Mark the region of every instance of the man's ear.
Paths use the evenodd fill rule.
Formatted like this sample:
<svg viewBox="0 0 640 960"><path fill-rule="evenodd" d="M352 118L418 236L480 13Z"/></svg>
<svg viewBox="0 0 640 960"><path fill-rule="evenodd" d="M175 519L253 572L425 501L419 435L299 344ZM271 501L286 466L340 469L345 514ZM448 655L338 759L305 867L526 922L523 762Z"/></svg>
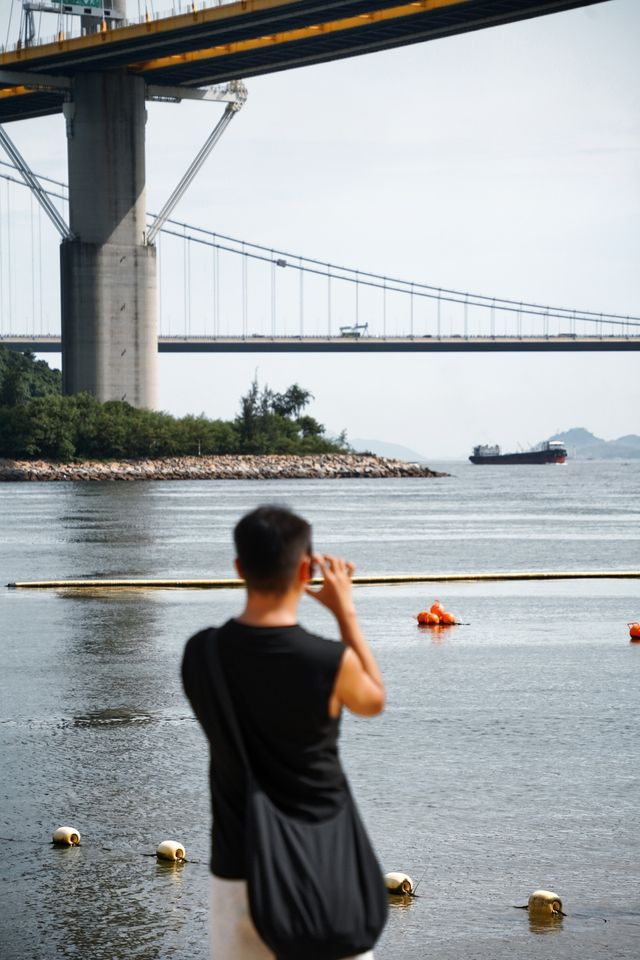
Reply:
<svg viewBox="0 0 640 960"><path fill-rule="evenodd" d="M305 583L309 582L311 578L311 558L308 556L303 556L300 562L298 578L300 582Z"/></svg>
<svg viewBox="0 0 640 960"><path fill-rule="evenodd" d="M244 575L240 565L239 561L236 557L233 562L234 568L240 579L244 579Z"/></svg>

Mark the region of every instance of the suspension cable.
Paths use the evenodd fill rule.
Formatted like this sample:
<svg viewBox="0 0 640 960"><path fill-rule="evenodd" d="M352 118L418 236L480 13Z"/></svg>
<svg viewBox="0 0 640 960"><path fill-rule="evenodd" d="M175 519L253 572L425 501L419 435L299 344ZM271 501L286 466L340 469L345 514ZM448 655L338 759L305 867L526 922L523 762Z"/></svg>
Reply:
<svg viewBox="0 0 640 960"><path fill-rule="evenodd" d="M304 334L304 276L305 270L302 266L303 258L299 256L299 263L298 267L299 271L299 314L300 334L301 338Z"/></svg>
<svg viewBox="0 0 640 960"><path fill-rule="evenodd" d="M220 277L219 254L219 248L215 247L215 268L216 280L215 303L215 319L216 335L219 335L220 331Z"/></svg>
<svg viewBox="0 0 640 960"><path fill-rule="evenodd" d="M162 262L162 248L161 237L159 237L156 247L157 281L158 303L158 323L160 336L162 335L163 327L163 309L162 286L162 272L161 268Z"/></svg>
<svg viewBox="0 0 640 960"><path fill-rule="evenodd" d="M276 282L277 282L275 261L273 259L270 266L271 299L271 330L272 336L275 336L277 324L276 319Z"/></svg>
<svg viewBox="0 0 640 960"><path fill-rule="evenodd" d="M534 304L528 306L525 302L501 300L495 297L495 309L509 313L517 313L519 308L521 313L531 316L552 316L559 319L565 319L569 308L554 308L538 306ZM443 296L447 288L436 288L422 284L414 284L414 296L464 305L465 309L471 306L480 307L488 304L474 302L471 294L464 294ZM381 289L407 296L411 292L403 286L393 286L389 283L411 284L410 282L390 280L380 277L381 282L372 279L362 280L364 276L375 277L379 275L360 272L357 280L354 276L346 276L331 272L332 278L347 283L359 283L370 288ZM577 319L586 322L640 327L640 316L599 313L592 311L585 311L577 315ZM316 276L327 277L326 264L322 263L325 269L321 270L311 266L303 267L300 263L286 262L276 259L276 265ZM234 247L191 235L189 239L195 243L206 246L217 246L220 250L237 255L241 253ZM266 250L269 255L245 251L243 256L269 263L274 262L269 248L261 248ZM184 240L188 236L165 226L162 232ZM308 262L316 262L303 257L297 259ZM197 227L197 232L210 233L203 230ZM257 247L246 241L246 246ZM216 234L218 238L224 235Z"/></svg>
<svg viewBox="0 0 640 960"><path fill-rule="evenodd" d="M246 337L248 333L248 281L247 270L248 262L247 258L243 253L241 261L241 275L242 297L242 333L243 337Z"/></svg>
<svg viewBox="0 0 640 960"><path fill-rule="evenodd" d="M389 277L352 267L338 265L334 263L281 250L216 232L168 218L168 224L208 236L215 236L220 240L230 244L241 245L271 256L263 259L284 258L286 262L279 265L301 269L301 263L322 267L322 274L331 269L333 278L348 280L351 278L339 276L343 273L379 281L387 281L398 286L396 292L409 293L412 285L418 296L420 290L432 292L435 300L439 293L460 298L451 302L464 303L466 298L470 306L478 306L494 303L497 309L505 309L503 305L538 310L542 316L548 308L554 317L566 316L568 320L576 312L579 320L590 316L600 318L600 312L573 308L551 307L543 304L463 291L451 288L445 288L422 282ZM605 313L605 316L626 322L627 319L640 321L640 316ZM230 252L235 252L233 247L223 247ZM302 268L309 272L315 272L310 268Z"/></svg>
<svg viewBox="0 0 640 960"><path fill-rule="evenodd" d="M578 321L609 325L640 326L640 316L544 305L534 302L471 293L449 288L437 287L431 284L394 278L309 257L246 241L177 220L168 218L161 232L169 235L247 258L275 264L279 268L287 267L300 272L300 328L304 330L304 314L303 273L322 276L329 281L333 279L383 290L383 305L384 323L386 327L386 293L390 292L436 300L440 309L441 302L463 305L465 317L465 334L468 335L468 307L490 307L492 312L499 311L517 314L519 326L523 315L543 317L547 327L549 317L568 320L573 324ZM38 178L65 189L67 184L38 174ZM0 171L0 178L25 186L24 182ZM66 200L66 196L42 188L42 192ZM0 161L1 165L16 169L14 165ZM219 295L219 273L216 288ZM149 218L155 220L155 215L149 214ZM180 232L170 227L180 228Z"/></svg>
<svg viewBox="0 0 640 960"><path fill-rule="evenodd" d="M3 210L2 191L0 188L0 321L4 316L4 264L3 251L4 247L3 230L4 217L3 216Z"/></svg>
<svg viewBox="0 0 640 960"><path fill-rule="evenodd" d="M214 247L211 252L212 256L211 277L211 301L212 323L212 332L214 337L217 336L216 323L216 282L217 284L216 275L216 251Z"/></svg>
<svg viewBox="0 0 640 960"><path fill-rule="evenodd" d="M7 279L7 297L9 329L12 333L13 330L13 305L12 282L12 248L10 228L11 222L11 206L10 185L8 181L6 185L7 203L7 258L8 262Z"/></svg>
<svg viewBox="0 0 640 960"><path fill-rule="evenodd" d="M15 0L11 0L11 4L8 21L5 45L5 49L8 49L9 45L9 40L11 25L13 14L14 8L14 4Z"/></svg>
<svg viewBox="0 0 640 960"><path fill-rule="evenodd" d="M37 177L32 171L9 136L0 123L0 143L12 161L16 171L20 173L25 185L29 187L40 203L63 239L72 239L72 234L67 224L40 183Z"/></svg>
<svg viewBox="0 0 640 960"><path fill-rule="evenodd" d="M191 247L192 241L190 237L187 240L187 336L191 336L191 324L192 302L192 284Z"/></svg>
<svg viewBox="0 0 640 960"><path fill-rule="evenodd" d="M31 319L34 336L36 332L35 316L36 310L35 259L35 236L34 213L34 197L32 192L30 198L30 229L31 251Z"/></svg>
<svg viewBox="0 0 640 960"><path fill-rule="evenodd" d="M183 279L184 283L183 290L183 317L185 326L184 329L185 337L187 334L187 291L188 287L187 264L187 258L188 244L186 238L186 231L183 231L183 238L184 242L183 249Z"/></svg>

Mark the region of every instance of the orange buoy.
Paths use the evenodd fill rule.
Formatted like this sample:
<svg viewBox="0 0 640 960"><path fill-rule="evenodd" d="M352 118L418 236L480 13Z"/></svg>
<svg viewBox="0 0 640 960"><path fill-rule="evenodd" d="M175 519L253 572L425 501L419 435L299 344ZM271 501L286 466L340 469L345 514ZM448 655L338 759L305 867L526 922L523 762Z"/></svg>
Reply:
<svg viewBox="0 0 640 960"><path fill-rule="evenodd" d="M640 622L633 622L628 624L629 628L631 642L640 642Z"/></svg>
<svg viewBox="0 0 640 960"><path fill-rule="evenodd" d="M445 612L443 605L439 601L435 601L430 608L430 612L435 614L439 616Z"/></svg>
<svg viewBox="0 0 640 960"><path fill-rule="evenodd" d="M438 615L429 611L421 611L417 616L418 624L422 626L427 625L432 626L437 625L440 621Z"/></svg>
<svg viewBox="0 0 640 960"><path fill-rule="evenodd" d="M445 611L440 615L440 622L445 625L455 625L456 621L455 615L449 612Z"/></svg>

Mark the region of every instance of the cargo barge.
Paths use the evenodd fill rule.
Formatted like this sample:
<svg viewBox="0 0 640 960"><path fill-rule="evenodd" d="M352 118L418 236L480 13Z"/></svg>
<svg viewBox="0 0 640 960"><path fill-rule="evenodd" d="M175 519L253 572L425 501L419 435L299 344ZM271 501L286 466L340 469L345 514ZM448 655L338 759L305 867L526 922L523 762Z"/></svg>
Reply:
<svg viewBox="0 0 640 960"><path fill-rule="evenodd" d="M546 441L526 452L510 453L502 454L499 446L480 445L473 448L473 454L468 458L472 463L489 465L502 464L564 464L567 458L566 446L561 441Z"/></svg>

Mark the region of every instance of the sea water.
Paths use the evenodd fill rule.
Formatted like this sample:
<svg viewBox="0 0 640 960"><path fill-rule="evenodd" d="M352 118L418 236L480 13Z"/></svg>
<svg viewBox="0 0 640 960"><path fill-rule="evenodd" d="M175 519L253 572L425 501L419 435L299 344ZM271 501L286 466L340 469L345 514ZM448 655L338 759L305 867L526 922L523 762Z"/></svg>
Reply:
<svg viewBox="0 0 640 960"><path fill-rule="evenodd" d="M380 718L343 718L342 757L385 870L403 870L420 882L415 899L394 903L376 955L383 960L634 959L640 955L639 645L629 644L627 621L640 618L640 582L613 580L436 584L356 588L357 608L385 677L389 704ZM206 744L181 690L178 667L185 639L203 625L219 623L237 611L241 594L231 591L16 591L0 588L1 921L0 956L5 960L76 958L87 960L205 960L209 812ZM0 581L71 577L214 577L232 575L231 527L242 512L266 501L288 504L313 521L316 549L347 555L362 573L398 573L637 569L640 565L640 483L637 463L570 463L564 466L473 467L462 463L444 465L451 478L394 480L4 484L0 486ZM519 907L540 886L561 895L567 917L549 927L537 927ZM441 632L417 628L415 614L438 598L464 622ZM164 838L182 841L190 863L165 867L151 855ZM335 637L331 616L305 598L300 620L311 629ZM51 848L50 832L62 823L77 826L83 837L79 849Z"/></svg>

